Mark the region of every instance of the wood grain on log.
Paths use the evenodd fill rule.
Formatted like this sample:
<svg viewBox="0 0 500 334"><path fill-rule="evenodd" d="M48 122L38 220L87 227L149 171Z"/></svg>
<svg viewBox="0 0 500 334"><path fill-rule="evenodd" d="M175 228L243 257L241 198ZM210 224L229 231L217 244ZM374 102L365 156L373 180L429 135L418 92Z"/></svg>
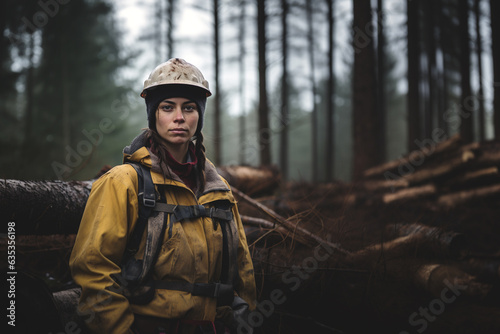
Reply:
<svg viewBox="0 0 500 334"><path fill-rule="evenodd" d="M432 195L436 194L436 186L433 184L426 184L426 185L404 189L398 191L394 193L390 193L384 194L383 198L383 202L387 204L405 201L418 199Z"/></svg>
<svg viewBox="0 0 500 334"><path fill-rule="evenodd" d="M0 180L0 217L4 222L11 221L16 222L16 234L20 235L35 234L71 234L77 232L79 225L93 181L76 181L72 182L50 181L36 181Z"/></svg>

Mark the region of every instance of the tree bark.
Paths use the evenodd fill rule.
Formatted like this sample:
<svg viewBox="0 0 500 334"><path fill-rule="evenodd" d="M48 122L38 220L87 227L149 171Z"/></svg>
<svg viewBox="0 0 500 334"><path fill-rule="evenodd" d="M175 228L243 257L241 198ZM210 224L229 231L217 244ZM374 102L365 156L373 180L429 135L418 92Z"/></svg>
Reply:
<svg viewBox="0 0 500 334"><path fill-rule="evenodd" d="M408 53L407 57L408 63L407 68L408 66L408 96L407 100L408 108L408 152L418 148L414 141L420 139L421 133L420 99L420 92L419 88L420 82L420 51L419 24L419 1L407 0L407 35Z"/></svg>
<svg viewBox="0 0 500 334"><path fill-rule="evenodd" d="M354 15L353 24L354 35L353 44L354 51L353 90L354 158L354 165L353 175L354 179L359 179L362 175L363 171L377 164L380 154L376 139L379 134L377 127L377 106L376 95L375 52L373 40L373 29L368 29L372 22L371 5L369 0L353 0L353 11Z"/></svg>
<svg viewBox="0 0 500 334"><path fill-rule="evenodd" d="M220 70L219 71L220 57L220 52L219 13L219 0L213 0L213 12L214 46L214 67L215 85L214 104L215 102L214 111L214 131L213 135L214 145L214 161L215 165L221 165L222 161L221 140L222 136L221 129L221 102L219 78Z"/></svg>
<svg viewBox="0 0 500 334"><path fill-rule="evenodd" d="M458 206L465 203L469 201L482 199L484 198L496 196L497 198L500 194L500 184L497 184L489 186L468 190L460 191L453 193L443 195L438 197L438 204L442 205L449 208Z"/></svg>
<svg viewBox="0 0 500 334"><path fill-rule="evenodd" d="M168 3L167 8L167 28L166 37L167 55L167 59L169 59L173 58L174 50L174 41L173 37L174 21L175 4L176 0L167 0Z"/></svg>
<svg viewBox="0 0 500 334"><path fill-rule="evenodd" d="M243 0L240 5L239 32L239 57L238 61L239 65L239 85L240 105L239 128L240 142L239 157L239 161L241 165L246 165L246 133L245 116L246 112L245 101L245 89L246 85L245 76L245 64L246 48L245 44L246 28L246 2L247 1Z"/></svg>
<svg viewBox="0 0 500 334"><path fill-rule="evenodd" d="M288 0L281 0L282 10L282 35L281 39L282 45L282 71L281 94L281 112L280 151L280 167L284 179L288 179L288 133L289 113L288 106L289 108L288 70L288 26L287 19L289 11Z"/></svg>
<svg viewBox="0 0 500 334"><path fill-rule="evenodd" d="M383 202L386 204L398 203L410 200L415 200L421 198L430 196L436 194L436 189L435 185L431 184L427 184L422 186L409 188L407 189L403 189L397 192L385 194L383 197Z"/></svg>
<svg viewBox="0 0 500 334"><path fill-rule="evenodd" d="M34 102L34 84L35 86L34 77L35 66L34 57L35 53L34 49L35 45L34 41L35 39L34 32L29 35L29 52L28 56L29 64L27 71L25 87L26 95L26 109L24 119L24 136L23 141L22 152L23 156L29 156L33 153L29 151L31 148L33 137Z"/></svg>
<svg viewBox="0 0 500 334"><path fill-rule="evenodd" d="M460 20L460 47L461 87L461 110L462 114L461 117L460 132L464 142L469 143L474 140L473 127L473 120L475 112L475 106L470 103L473 103L470 79L470 48L469 41L470 41L468 20L469 18L469 11L468 0L460 0L459 4Z"/></svg>
<svg viewBox="0 0 500 334"><path fill-rule="evenodd" d="M494 92L493 103L493 118L495 138L497 139L500 138L500 20L497 19L500 17L500 2L497 0L490 0L490 15L492 42L493 75L493 88Z"/></svg>
<svg viewBox="0 0 500 334"><path fill-rule="evenodd" d="M222 166L217 168L218 173L233 186L239 189L248 195L253 196L272 193L278 188L281 179L279 171L274 168L258 168L247 166Z"/></svg>
<svg viewBox="0 0 500 334"><path fill-rule="evenodd" d="M4 222L11 221L16 223L16 234L20 235L37 234L41 235L56 234L69 234L77 232L90 190L93 181L72 182L3 180L0 183L0 217Z"/></svg>
<svg viewBox="0 0 500 334"><path fill-rule="evenodd" d="M265 0L257 0L257 18L258 42L259 76L259 89L258 136L260 148L260 165L267 166L271 165L270 135L269 118L269 110L267 94L267 71L266 48L267 39L266 36L266 5Z"/></svg>
<svg viewBox="0 0 500 334"><path fill-rule="evenodd" d="M318 120L316 100L317 92L317 88L315 76L315 66L314 53L315 47L314 43L313 16L312 1L306 1L307 32L308 55L310 75L310 79L312 99L311 118L311 124L312 148L311 150L312 154L311 158L312 178L313 182L318 182L318 162L319 158L318 153Z"/></svg>
<svg viewBox="0 0 500 334"><path fill-rule="evenodd" d="M378 133L376 141L379 149L379 155L377 161L378 164L386 161L386 122L385 87L386 83L385 74L386 67L385 50L385 43L386 45L384 26L385 26L384 17L383 0L377 0L377 20L378 24L377 28L377 75L378 73L377 90L377 121Z"/></svg>
<svg viewBox="0 0 500 334"><path fill-rule="evenodd" d="M392 171L396 169L400 166L407 164L412 164L412 162L421 160L423 155L427 161L435 155L444 152L453 150L459 147L461 140L460 136L458 134L445 141L438 143L434 146L420 148L411 152L408 156L379 165L366 170L363 174L366 177L371 177L383 174L388 171Z"/></svg>
<svg viewBox="0 0 500 334"><path fill-rule="evenodd" d="M328 9L327 13L328 17L328 79L326 97L326 150L325 154L326 166L326 181L331 182L335 174L334 166L335 160L335 141L334 137L335 131L334 121L335 103L334 105L335 89L334 62L334 0L326 0Z"/></svg>
<svg viewBox="0 0 500 334"><path fill-rule="evenodd" d="M475 23L476 37L476 51L478 74L478 92L479 114L478 120L479 124L478 128L479 132L478 135L480 141L484 141L486 137L485 134L485 119L486 119L484 103L483 75L482 66L482 37L480 23L481 16L480 7L480 0L474 0Z"/></svg>
<svg viewBox="0 0 500 334"><path fill-rule="evenodd" d="M434 123L435 111L437 110L435 102L436 92L436 45L435 22L434 17L436 9L435 8L435 0L425 0L426 15L425 13L426 20L427 50L426 54L427 56L427 88L428 92L426 98L426 106L424 114L425 123L424 130L424 138L430 138L432 131L435 127Z"/></svg>

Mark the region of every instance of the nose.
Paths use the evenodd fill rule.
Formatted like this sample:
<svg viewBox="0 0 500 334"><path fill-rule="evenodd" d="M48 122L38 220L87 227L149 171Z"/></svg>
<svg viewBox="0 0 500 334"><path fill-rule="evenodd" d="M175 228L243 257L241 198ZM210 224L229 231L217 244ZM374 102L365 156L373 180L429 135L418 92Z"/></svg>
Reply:
<svg viewBox="0 0 500 334"><path fill-rule="evenodd" d="M177 107L175 108L174 121L178 122L182 122L185 121L184 115L182 111L182 107Z"/></svg>

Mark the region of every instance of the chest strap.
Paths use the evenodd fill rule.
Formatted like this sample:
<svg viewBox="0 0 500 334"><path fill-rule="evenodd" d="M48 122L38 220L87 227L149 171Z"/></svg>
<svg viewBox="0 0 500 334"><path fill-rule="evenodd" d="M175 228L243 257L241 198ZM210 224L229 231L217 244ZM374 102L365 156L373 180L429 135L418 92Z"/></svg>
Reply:
<svg viewBox="0 0 500 334"><path fill-rule="evenodd" d="M165 203L161 203L157 202L154 207L153 211L169 213L170 215L169 233L169 237L173 237L172 236L173 223L189 219L204 217L209 217L215 219L226 221L230 221L234 218L231 209L220 209L215 207L207 208L202 205L185 206L181 205L177 205ZM214 223L214 227L216 227L215 222Z"/></svg>

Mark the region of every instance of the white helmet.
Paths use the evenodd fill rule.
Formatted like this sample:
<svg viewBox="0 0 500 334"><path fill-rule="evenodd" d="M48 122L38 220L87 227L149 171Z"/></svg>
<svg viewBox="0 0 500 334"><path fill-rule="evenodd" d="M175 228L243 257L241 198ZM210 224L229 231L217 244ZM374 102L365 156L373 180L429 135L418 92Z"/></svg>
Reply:
<svg viewBox="0 0 500 334"><path fill-rule="evenodd" d="M208 97L212 95L209 89L208 81L204 79L204 76L198 68L182 59L178 58L173 58L159 65L152 71L148 78L144 83L144 87L141 93L141 97L145 98L148 90L154 87L162 85L174 84L189 85L199 87L206 91L206 96Z"/></svg>

